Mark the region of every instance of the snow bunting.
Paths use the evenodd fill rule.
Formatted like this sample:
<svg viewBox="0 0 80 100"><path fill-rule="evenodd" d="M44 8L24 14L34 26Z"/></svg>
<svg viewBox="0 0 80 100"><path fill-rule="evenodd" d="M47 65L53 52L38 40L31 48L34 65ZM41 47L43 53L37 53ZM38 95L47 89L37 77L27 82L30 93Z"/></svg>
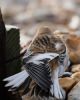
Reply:
<svg viewBox="0 0 80 100"><path fill-rule="evenodd" d="M23 62L25 67L25 70L19 73L4 79L4 81L8 81L8 83L4 86L8 87L9 86L12 88L8 89L12 91L15 90L21 86L21 85L25 83L26 84L26 88L30 87L29 86L30 80L28 83L28 80L29 78L35 81L36 85L37 83L39 87L46 92L50 92L54 97L60 100L64 100L65 96L65 92L64 91L60 86L58 81L58 77L59 77L63 74L65 70L65 66L68 66L68 61L69 61L67 52L66 47L64 43L61 39L61 38L55 35L53 35L51 30L47 27L44 27L40 28L35 37L34 37L27 50L26 53L23 58Z"/></svg>

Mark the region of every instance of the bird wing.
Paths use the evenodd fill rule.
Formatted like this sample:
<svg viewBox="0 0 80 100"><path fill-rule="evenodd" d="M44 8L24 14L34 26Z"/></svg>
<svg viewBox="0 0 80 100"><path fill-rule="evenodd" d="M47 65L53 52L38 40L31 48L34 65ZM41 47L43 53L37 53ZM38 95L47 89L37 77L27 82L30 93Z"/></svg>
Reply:
<svg viewBox="0 0 80 100"><path fill-rule="evenodd" d="M34 54L30 55L32 57L27 56L23 59L25 63L25 67L32 79L35 80L35 81L43 90L48 91L49 90L52 83L51 80L50 70L50 66L48 62L51 60L55 59L57 56L60 56L56 53L38 53L36 54L32 55ZM29 58L26 58L27 57Z"/></svg>

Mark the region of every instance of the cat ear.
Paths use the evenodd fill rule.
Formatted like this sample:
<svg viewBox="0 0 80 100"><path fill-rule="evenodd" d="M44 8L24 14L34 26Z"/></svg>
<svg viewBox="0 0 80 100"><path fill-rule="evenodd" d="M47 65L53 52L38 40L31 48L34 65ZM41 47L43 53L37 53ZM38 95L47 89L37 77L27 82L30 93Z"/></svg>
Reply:
<svg viewBox="0 0 80 100"><path fill-rule="evenodd" d="M40 35L47 34L51 34L52 33L51 29L47 26L43 26L45 27L40 27L40 29L38 29L37 34Z"/></svg>

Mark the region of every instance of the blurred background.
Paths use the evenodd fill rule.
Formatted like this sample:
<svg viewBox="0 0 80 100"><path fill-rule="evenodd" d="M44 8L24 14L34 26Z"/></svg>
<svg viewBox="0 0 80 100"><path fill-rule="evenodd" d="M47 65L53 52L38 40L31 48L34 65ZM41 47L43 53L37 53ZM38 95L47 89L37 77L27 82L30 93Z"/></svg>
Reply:
<svg viewBox="0 0 80 100"><path fill-rule="evenodd" d="M75 31L79 29L80 23L80 0L0 0L0 5L3 15L4 21L6 24L15 25L19 27L20 29L21 36L20 40L21 40L20 42L22 49L26 44L32 37L35 33L38 26L39 28L39 25L44 25L44 24L49 26L53 28L54 29L58 29L68 31L68 29Z"/></svg>
<svg viewBox="0 0 80 100"><path fill-rule="evenodd" d="M74 32L72 33L80 36L80 0L0 0L0 6L2 13L5 24L12 25L19 27L20 31L20 43L21 49L27 48L26 47L28 42L32 39L35 34L37 29L41 26L45 26L44 25L51 27L53 31L58 30L65 31L65 33L68 32ZM13 97L9 97L8 100L12 100L11 98L15 99ZM20 100L22 99L18 98L14 100ZM2 100L1 97L0 100ZM19 97L21 96L16 96ZM5 100L7 100L6 98Z"/></svg>

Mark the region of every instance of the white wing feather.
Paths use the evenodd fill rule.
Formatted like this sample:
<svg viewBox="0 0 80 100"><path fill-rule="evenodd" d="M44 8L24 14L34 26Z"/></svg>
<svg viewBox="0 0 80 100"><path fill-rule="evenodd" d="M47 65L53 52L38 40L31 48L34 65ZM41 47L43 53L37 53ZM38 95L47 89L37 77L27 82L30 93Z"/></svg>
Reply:
<svg viewBox="0 0 80 100"><path fill-rule="evenodd" d="M32 57L29 61L30 62L35 62L33 63L39 64L40 62L40 60L48 58L51 60L60 55L56 53L44 53L42 54L38 54Z"/></svg>
<svg viewBox="0 0 80 100"><path fill-rule="evenodd" d="M23 71L19 73L4 79L3 81L8 81L8 84L5 85L5 87L11 86L14 87L18 87L26 80L29 75L26 71L25 69L24 71Z"/></svg>

